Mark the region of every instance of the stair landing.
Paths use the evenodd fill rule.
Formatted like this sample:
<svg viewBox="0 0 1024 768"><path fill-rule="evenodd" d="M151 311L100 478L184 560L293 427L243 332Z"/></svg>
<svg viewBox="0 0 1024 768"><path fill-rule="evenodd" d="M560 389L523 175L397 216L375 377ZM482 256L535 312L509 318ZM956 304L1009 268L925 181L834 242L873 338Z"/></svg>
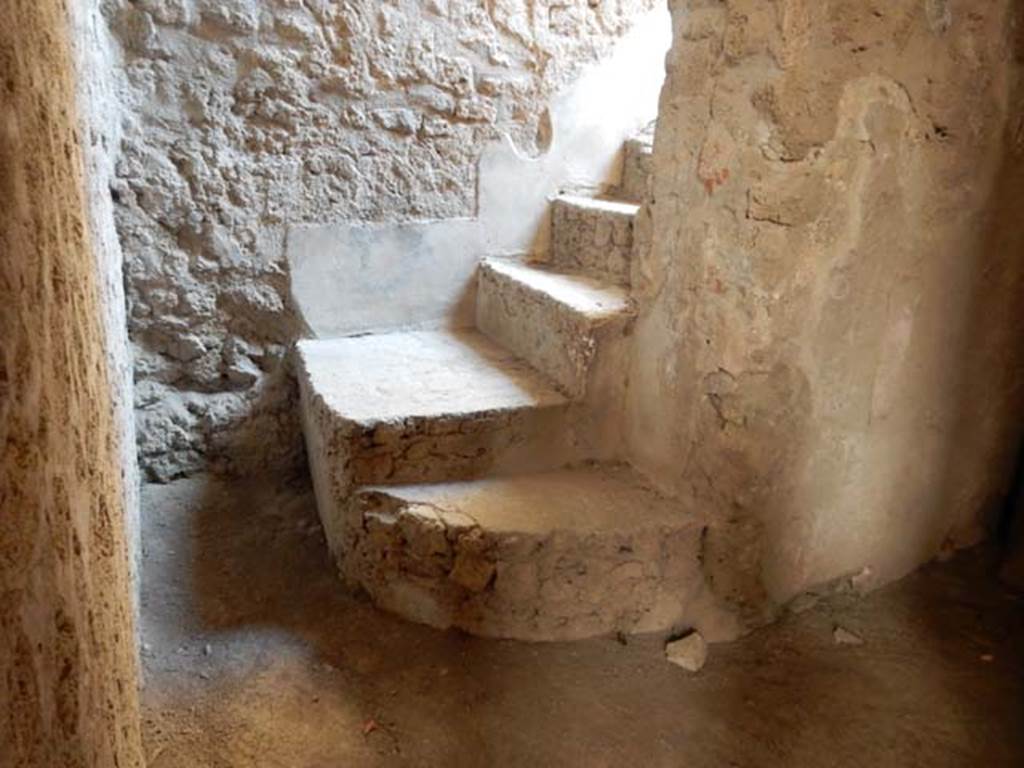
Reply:
<svg viewBox="0 0 1024 768"><path fill-rule="evenodd" d="M298 345L300 357L311 387L324 400L324 405L343 419L359 424L372 425L412 418L449 417L532 407L560 406L566 400L550 382L516 357L475 330L417 331L367 335L334 339L300 341Z"/></svg>

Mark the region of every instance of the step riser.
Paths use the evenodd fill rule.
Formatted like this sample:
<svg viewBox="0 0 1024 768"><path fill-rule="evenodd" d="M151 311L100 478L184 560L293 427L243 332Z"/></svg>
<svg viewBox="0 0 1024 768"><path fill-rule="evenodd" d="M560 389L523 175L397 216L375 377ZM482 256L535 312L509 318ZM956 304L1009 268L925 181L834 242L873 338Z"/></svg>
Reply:
<svg viewBox="0 0 1024 768"><path fill-rule="evenodd" d="M482 530L466 517L450 517L430 506L404 503L375 492L356 495L347 506L344 521L331 548L344 554L339 563L346 580L359 584L379 607L418 622L442 628L454 626L476 635L538 641L570 640L617 632L632 633L665 631L679 624L702 581L700 570L701 525L692 524L676 528L657 527L598 536L570 531L555 531L545 535L502 534ZM623 515L643 516L644 509L623 510Z"/></svg>
<svg viewBox="0 0 1024 768"><path fill-rule="evenodd" d="M563 453L552 442L552 436L564 433L567 408L529 409L455 419L418 420L385 429L368 430L356 428L346 436L354 481L360 484L431 482L479 477L490 473L533 470L557 465Z"/></svg>
<svg viewBox="0 0 1024 768"><path fill-rule="evenodd" d="M646 198L648 190L648 184L653 172L653 154L649 144L635 140L631 140L625 143L624 161L622 179L619 192L623 199L639 203Z"/></svg>
<svg viewBox="0 0 1024 768"><path fill-rule="evenodd" d="M550 261L556 268L581 272L608 279L622 285L628 285L630 280L631 258L635 215L631 214L578 206L561 199L555 199L552 204L551 252Z"/></svg>
<svg viewBox="0 0 1024 768"><path fill-rule="evenodd" d="M588 388L588 380L596 358L600 357L602 349L623 336L631 318L616 317L597 323L531 289L484 265L479 270L477 292L477 327L496 342L509 349L555 381L570 397L583 398Z"/></svg>
<svg viewBox="0 0 1024 768"><path fill-rule="evenodd" d="M552 467L573 459L572 430L568 428L571 409L564 405L452 417L407 419L401 423L371 428L345 421L318 404L315 396L304 387L300 387L306 435L315 435L320 451L309 450L311 460L327 460L341 480L340 489L366 484L433 482L474 478L489 474L539 470Z"/></svg>

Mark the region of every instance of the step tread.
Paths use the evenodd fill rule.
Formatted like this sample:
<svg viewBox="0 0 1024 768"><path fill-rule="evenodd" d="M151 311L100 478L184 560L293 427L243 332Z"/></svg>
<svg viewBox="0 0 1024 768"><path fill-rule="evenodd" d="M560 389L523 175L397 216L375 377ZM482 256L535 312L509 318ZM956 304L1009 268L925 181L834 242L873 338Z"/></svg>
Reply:
<svg viewBox="0 0 1024 768"><path fill-rule="evenodd" d="M446 483L379 486L364 486L359 493L382 494L409 504L427 505L442 516L460 514L469 518L486 531L498 534L547 534L559 531L589 534L612 534L668 526L676 528L702 524L700 518L680 502L665 498L647 487L637 473L626 466L602 464L570 469Z"/></svg>
<svg viewBox="0 0 1024 768"><path fill-rule="evenodd" d="M630 313L632 309L628 289L582 274L559 271L538 265L499 259L489 258L481 260L481 268L520 284L535 293L542 294L591 320L597 321Z"/></svg>
<svg viewBox="0 0 1024 768"><path fill-rule="evenodd" d="M349 421L366 424L396 421L409 418L427 418L563 405L567 400L550 381L514 355L475 330L397 332L332 339L305 340L299 342L298 349L311 386L328 407Z"/></svg>
<svg viewBox="0 0 1024 768"><path fill-rule="evenodd" d="M555 202L564 204L590 211L607 213L626 216L636 216L640 208L640 205L626 201L569 194L561 194L555 198Z"/></svg>

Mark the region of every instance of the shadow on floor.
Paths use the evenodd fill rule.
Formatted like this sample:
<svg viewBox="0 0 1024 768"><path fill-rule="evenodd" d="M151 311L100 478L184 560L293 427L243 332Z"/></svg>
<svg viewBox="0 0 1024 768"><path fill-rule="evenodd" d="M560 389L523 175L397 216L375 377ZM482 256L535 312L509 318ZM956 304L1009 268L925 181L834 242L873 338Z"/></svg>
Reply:
<svg viewBox="0 0 1024 768"><path fill-rule="evenodd" d="M706 668L694 677L663 661L661 637L538 645L478 639L416 626L377 611L343 589L330 562L309 490L251 482L229 484L201 477L146 488L142 611L146 736L151 768L245 766L307 768L354 766L1003 766L1024 764L1024 614L1021 603L991 579L992 563L985 551L967 552L948 565L933 566L865 599L833 598L735 644L713 646ZM837 623L865 638L861 646L835 645L831 632Z"/></svg>

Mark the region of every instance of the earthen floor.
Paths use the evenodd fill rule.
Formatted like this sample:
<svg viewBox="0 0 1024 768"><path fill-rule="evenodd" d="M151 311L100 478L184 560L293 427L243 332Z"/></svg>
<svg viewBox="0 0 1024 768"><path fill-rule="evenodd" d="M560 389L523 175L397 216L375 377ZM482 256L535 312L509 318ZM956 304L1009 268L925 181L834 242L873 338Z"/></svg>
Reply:
<svg viewBox="0 0 1024 768"><path fill-rule="evenodd" d="M202 477L145 488L142 599L145 729L150 768L204 767L333 768L352 766L893 766L1007 766L1024 764L1024 603L994 583L990 556L983 549L964 553L948 564L934 565L864 599L833 597L733 644L712 646L706 667L693 676L663 660L663 636L538 645L488 640L416 626L387 615L342 589L333 572L308 489L254 483L226 484ZM865 639L863 645L837 645L832 638L837 624Z"/></svg>

